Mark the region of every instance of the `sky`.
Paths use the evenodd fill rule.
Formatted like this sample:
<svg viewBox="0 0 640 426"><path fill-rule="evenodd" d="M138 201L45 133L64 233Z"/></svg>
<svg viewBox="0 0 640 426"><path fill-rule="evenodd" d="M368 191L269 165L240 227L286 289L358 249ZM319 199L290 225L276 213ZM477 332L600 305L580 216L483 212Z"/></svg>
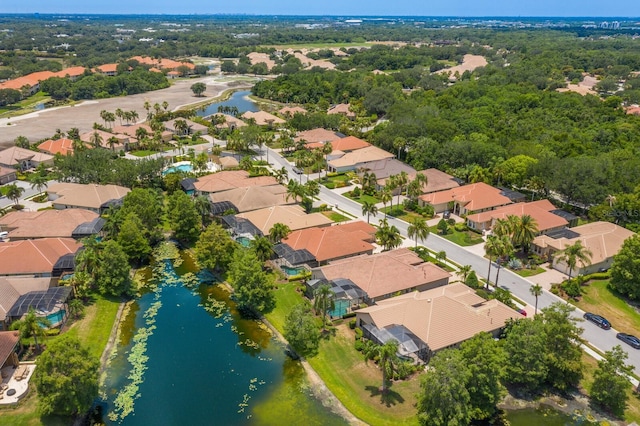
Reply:
<svg viewBox="0 0 640 426"><path fill-rule="evenodd" d="M516 16L575 17L640 17L640 0L615 0L611 1L593 0L196 0L10 0L0 0L0 13L67 13L152 14L246 14L269 15L318 15L361 16Z"/></svg>

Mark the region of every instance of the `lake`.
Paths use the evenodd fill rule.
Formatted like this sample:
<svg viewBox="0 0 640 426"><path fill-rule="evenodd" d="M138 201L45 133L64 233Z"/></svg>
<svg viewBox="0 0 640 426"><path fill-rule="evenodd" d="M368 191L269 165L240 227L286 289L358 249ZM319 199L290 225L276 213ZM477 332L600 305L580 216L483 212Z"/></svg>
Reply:
<svg viewBox="0 0 640 426"><path fill-rule="evenodd" d="M197 116L208 116L217 113L220 106L236 107L241 114L247 111L255 112L259 111L258 106L247 97L252 93L246 89L242 91L237 91L232 94L230 98L224 101L210 104L196 111Z"/></svg>
<svg viewBox="0 0 640 426"><path fill-rule="evenodd" d="M302 366L285 355L283 345L272 337L262 323L241 319L223 286L201 284L188 288L182 280L186 273L195 269L193 262L189 256L182 254L184 263L174 271L169 263L166 267L166 277L156 291L150 291L137 300L124 321L117 352L109 366L103 388L106 398L102 406L106 423L131 426L142 425L266 425L299 424L302 418L305 425L346 425L345 421L325 407L312 395ZM131 384L139 374L135 371L144 372L137 389ZM139 342L146 340L146 350L141 351ZM128 392L139 398L117 396ZM123 416L131 404L133 409ZM203 305L212 306L208 312ZM120 399L120 409L115 403Z"/></svg>

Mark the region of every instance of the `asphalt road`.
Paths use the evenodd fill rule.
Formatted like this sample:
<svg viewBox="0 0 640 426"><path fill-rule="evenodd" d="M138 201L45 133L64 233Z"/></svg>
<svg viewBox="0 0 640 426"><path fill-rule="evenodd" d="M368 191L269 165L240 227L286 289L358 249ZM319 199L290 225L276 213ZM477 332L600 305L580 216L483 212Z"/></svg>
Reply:
<svg viewBox="0 0 640 426"><path fill-rule="evenodd" d="M640 373L640 351L632 348L616 338L617 332L621 331L640 336L640 330L617 330L613 328L609 330L603 330L590 322L584 321L579 325L584 329L582 337L594 347L603 352L611 349L618 344L626 351L629 356L627 363L634 366L636 372ZM448 259L461 265L470 265L479 277L487 277L489 262L486 258L482 257L435 234L430 234L422 244L435 252L445 251ZM514 296L530 305L535 307L535 297L530 294L530 287L534 284L507 269L503 268L500 272L498 286L509 290ZM340 210L359 218L363 217L360 204L322 186L321 185L320 197L328 206L336 206ZM306 175L299 175L293 172L293 166L274 150L268 148L270 163L279 169L284 166L289 172L289 177L296 180L301 179L303 183L307 180ZM560 298L547 291L543 291L542 295L538 297L538 310L557 302L567 303ZM409 223L387 216L388 223L397 227L403 236L407 237ZM494 264L491 268L491 282L495 283L497 270ZM582 321L583 311L576 309L574 316ZM318 174L313 174L310 178L317 178Z"/></svg>

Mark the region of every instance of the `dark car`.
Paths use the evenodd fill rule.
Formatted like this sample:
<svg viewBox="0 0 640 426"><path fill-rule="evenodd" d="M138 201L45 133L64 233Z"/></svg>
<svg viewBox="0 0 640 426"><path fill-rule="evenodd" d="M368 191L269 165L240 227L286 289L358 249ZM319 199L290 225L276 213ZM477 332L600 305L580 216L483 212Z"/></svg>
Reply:
<svg viewBox="0 0 640 426"><path fill-rule="evenodd" d="M593 323L599 327L603 329L607 330L611 328L611 326L610 322L603 317L602 316L591 313L585 313L584 316L585 319Z"/></svg>
<svg viewBox="0 0 640 426"><path fill-rule="evenodd" d="M443 219L449 219L451 214L452 213L448 210L445 210L443 213Z"/></svg>
<svg viewBox="0 0 640 426"><path fill-rule="evenodd" d="M623 333L619 333L615 336L620 340L621 340L636 349L640 349L640 339L637 337L629 334Z"/></svg>
<svg viewBox="0 0 640 426"><path fill-rule="evenodd" d="M299 174L303 174L303 170L297 167L293 167L293 169L294 173Z"/></svg>

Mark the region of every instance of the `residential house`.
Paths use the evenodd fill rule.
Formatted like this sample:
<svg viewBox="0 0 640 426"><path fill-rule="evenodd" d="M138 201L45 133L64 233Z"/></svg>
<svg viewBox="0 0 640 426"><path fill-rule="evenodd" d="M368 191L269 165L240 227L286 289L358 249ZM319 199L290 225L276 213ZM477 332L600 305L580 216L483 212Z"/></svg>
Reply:
<svg viewBox="0 0 640 426"><path fill-rule="evenodd" d="M33 73L0 83L0 89L11 89L19 91L24 94L31 96L40 90L40 82L56 76L56 73L49 71L42 71Z"/></svg>
<svg viewBox="0 0 640 426"><path fill-rule="evenodd" d="M51 139L47 140L38 145L38 150L42 152L50 155L54 155L59 154L63 156L72 155L74 150L73 146L74 142L73 140L66 138L62 138L54 140Z"/></svg>
<svg viewBox="0 0 640 426"><path fill-rule="evenodd" d="M377 180L385 179L393 175L398 175L403 172L407 174L408 177L416 174L416 170L405 163L394 158L391 158L370 164L366 169L367 173L372 173L376 176ZM395 190L393 195L398 195ZM399 187L396 191L400 191Z"/></svg>
<svg viewBox="0 0 640 426"><path fill-rule="evenodd" d="M81 245L79 242L71 238L43 238L41 239L13 241L0 244L0 257L3 261L0 264L0 277L41 277L52 278L53 282L66 268L62 267L59 262L64 261L67 255L75 256Z"/></svg>
<svg viewBox="0 0 640 426"><path fill-rule="evenodd" d="M383 163L395 157L394 155L375 146L368 146L368 147L349 152L339 157L328 161L327 169L332 172L343 172L361 169L370 170L376 170L384 167Z"/></svg>
<svg viewBox="0 0 640 426"><path fill-rule="evenodd" d="M350 104L346 104L342 103L343 104L338 104L331 107L329 109L326 114L340 114L345 116L350 119L355 119L356 115L353 111L350 110Z"/></svg>
<svg viewBox="0 0 640 426"><path fill-rule="evenodd" d="M272 114L268 113L264 111L256 111L258 112L247 111L240 116L246 121L253 119L256 125L261 126L274 127L275 125L282 124L286 123L286 121Z"/></svg>
<svg viewBox="0 0 640 426"><path fill-rule="evenodd" d="M21 296L33 291L43 291L48 289L50 284L50 278L0 277L0 330L8 330L11 321L8 315L12 308Z"/></svg>
<svg viewBox="0 0 640 426"><path fill-rule="evenodd" d="M88 148L96 148L95 144L96 142L96 133L98 136L98 142L100 143L99 147L105 149L116 151L123 150L130 150L130 144L136 144L137 142L136 138L125 134L116 134L98 129L95 129L90 131L80 134L80 140L83 141ZM111 141L113 137L113 144Z"/></svg>
<svg viewBox="0 0 640 426"><path fill-rule="evenodd" d="M222 170L234 169L239 167L239 163L237 159L235 157L231 156L221 156L214 163L219 164Z"/></svg>
<svg viewBox="0 0 640 426"><path fill-rule="evenodd" d="M565 228L570 224L562 217L553 213L557 209L549 200L540 200L532 202L511 204L480 213L468 215L466 219L469 228L479 231L488 231L492 229L497 219L505 219L509 216L514 216L521 217L525 215L529 215L535 220L538 230L538 234L545 234Z"/></svg>
<svg viewBox="0 0 640 426"><path fill-rule="evenodd" d="M399 353L404 356L414 357L426 362L437 352L443 349L457 347L463 342L482 332L490 333L497 339L508 320L521 318L520 314L497 300L486 300L476 294L474 290L461 283L455 283L420 292L413 292L389 299L378 301L376 305L367 307L356 311L356 323L363 331L364 336L379 344L383 344L392 339L399 341Z"/></svg>
<svg viewBox="0 0 640 426"><path fill-rule="evenodd" d="M200 134L207 134L208 130L208 127L203 125L184 118L176 118L165 122L165 129L171 132L175 135L187 135L199 133ZM186 122L187 126L186 132L176 127L175 123L180 120Z"/></svg>
<svg viewBox="0 0 640 426"><path fill-rule="evenodd" d="M447 285L450 277L448 272L432 263L424 262L417 254L406 248L394 250L368 255L333 261L326 265L313 269L311 278L324 281L333 281L339 279L348 279L366 294L365 302L371 304L408 292L423 291Z"/></svg>
<svg viewBox="0 0 640 426"><path fill-rule="evenodd" d="M0 166L8 167L24 171L34 168L41 164L45 164L47 166L52 166L54 157L51 155L14 146L0 151Z"/></svg>
<svg viewBox="0 0 640 426"><path fill-rule="evenodd" d="M291 197L287 198L287 188L281 185L271 185L269 186L254 186L237 188L209 194L209 198L212 206L212 214L219 215L229 210L233 210L237 213L241 213L280 205L295 204L296 200Z"/></svg>
<svg viewBox="0 0 640 426"><path fill-rule="evenodd" d="M209 194L239 188L254 186L269 186L279 184L273 176L262 176L250 177L248 172L243 170L227 170L207 175L200 177L192 183L195 192L199 195L204 194Z"/></svg>
<svg viewBox="0 0 640 426"><path fill-rule="evenodd" d="M17 173L15 169L14 168L6 167L0 165L0 185L6 184L15 181L17 178Z"/></svg>
<svg viewBox="0 0 640 426"><path fill-rule="evenodd" d="M448 210L457 215L467 215L492 210L498 207L504 206L512 202L509 198L502 194L501 190L479 181L478 183L470 184L448 190L425 194L419 197L420 206L431 205L436 213L441 213Z"/></svg>
<svg viewBox="0 0 640 426"><path fill-rule="evenodd" d="M336 139L324 142L310 142L304 147L311 150L321 148L327 143L331 143L331 146L334 152L339 153L337 156L335 153L330 154L330 158L338 158L344 154L364 148L370 147L371 144L363 140L353 136L350 136L342 138Z"/></svg>
<svg viewBox="0 0 640 426"><path fill-rule="evenodd" d="M235 217L248 220L264 235L268 235L274 224L281 223L287 226L293 231L311 227L328 226L333 222L325 216L320 213L315 213L307 214L299 205L281 205L240 213Z"/></svg>
<svg viewBox="0 0 640 426"><path fill-rule="evenodd" d="M460 186L458 180L452 176L435 168L432 168L420 171L407 172L409 182L416 179L417 174L423 174L427 179L427 184L422 186L422 193L425 194L452 189ZM383 178L379 178L377 182L377 190L379 190L385 186L390 175ZM398 188L393 195L397 195Z"/></svg>
<svg viewBox="0 0 640 426"><path fill-rule="evenodd" d="M312 259L308 260L300 256L295 256L285 260L294 267L296 262L292 259L305 259L304 263L314 266L324 265L331 261L367 254L373 254L376 228L362 221L355 221L349 223L323 227L312 227L294 231L286 238L282 240L282 244L287 245L293 252L305 250L312 255Z"/></svg>
<svg viewBox="0 0 640 426"><path fill-rule="evenodd" d="M195 69L195 65L190 62L180 61L176 61L171 59L165 58L154 58L146 56L135 56L129 59L139 62L141 64L150 66L158 71L163 70L177 70L178 68L185 67L191 71Z"/></svg>
<svg viewBox="0 0 640 426"><path fill-rule="evenodd" d="M248 126L245 122L238 118L232 115L220 113L217 113L210 116L213 122L216 122L215 127L220 130L226 129L232 131L238 128Z"/></svg>
<svg viewBox="0 0 640 426"><path fill-rule="evenodd" d="M122 125L117 125L112 128L112 132L115 134L125 135L129 136L129 148L132 148L132 146L137 140L137 133L138 129L142 128L146 131L149 138L153 138L155 132L150 126L144 123L134 123L136 124ZM173 133L167 130L161 131L161 140L166 143L173 139Z"/></svg>
<svg viewBox="0 0 640 426"><path fill-rule="evenodd" d="M301 114L306 114L307 110L299 106L295 106L291 107L287 106L282 108L277 112L280 114L286 117L293 117L296 113Z"/></svg>
<svg viewBox="0 0 640 426"><path fill-rule="evenodd" d="M579 261L571 275L587 274L595 272L601 269L609 269L613 262L613 258L620 250L625 240L635 234L631 231L613 223L600 221L561 230L556 232L538 236L532 241L532 248L533 252L552 261L554 268L568 275L569 269L567 264L558 260L554 260L554 255L579 241L588 250L592 253L589 265L581 265Z"/></svg>
<svg viewBox="0 0 640 426"><path fill-rule="evenodd" d="M115 63L111 63L109 64L105 64L95 67L94 72L96 72L106 76L115 76L117 73L117 68L119 64Z"/></svg>
<svg viewBox="0 0 640 426"><path fill-rule="evenodd" d="M11 241L41 238L81 238L89 235L78 235L73 233L81 226L99 219L99 215L95 212L83 209L68 209L62 210L22 211L14 211L5 215L0 218L0 230L8 232Z"/></svg>
<svg viewBox="0 0 640 426"><path fill-rule="evenodd" d="M19 362L17 353L20 341L20 335L19 331L0 331L0 368L9 367L18 367Z"/></svg>
<svg viewBox="0 0 640 426"><path fill-rule="evenodd" d="M343 134L322 128L316 128L314 129L298 132L294 140L295 142L304 141L307 143L323 143L333 141L341 138L345 138Z"/></svg>
<svg viewBox="0 0 640 426"><path fill-rule="evenodd" d="M48 199L52 202L52 206L56 209L64 209L77 208L89 210L98 213L102 212L112 205L121 203L124 197L130 192L130 188L114 185L83 184L71 183L58 183L50 185L47 189Z"/></svg>

